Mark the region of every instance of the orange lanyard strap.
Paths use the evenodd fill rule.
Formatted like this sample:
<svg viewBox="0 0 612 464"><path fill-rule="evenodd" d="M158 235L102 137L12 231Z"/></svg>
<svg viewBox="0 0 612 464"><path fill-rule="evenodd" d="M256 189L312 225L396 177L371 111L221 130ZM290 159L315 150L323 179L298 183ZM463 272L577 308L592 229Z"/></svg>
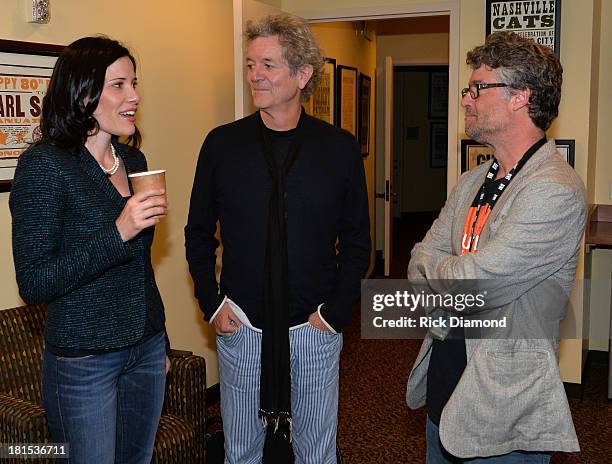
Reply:
<svg viewBox="0 0 612 464"><path fill-rule="evenodd" d="M476 252L480 235L490 215L492 209L503 191L514 175L514 169L509 172L503 179L495 180L499 167L497 160L494 160L481 187L474 199L469 209L464 225L462 237L461 255Z"/></svg>
<svg viewBox="0 0 612 464"><path fill-rule="evenodd" d="M494 159L482 185L475 197L468 211L462 234L461 251L461 256L469 253L473 253L477 251L479 238L490 215L493 208L511 180L515 176L528 160L546 141L545 136L530 147L516 165L516 166L509 171L505 177L495 180L499 171L499 165L498 160Z"/></svg>

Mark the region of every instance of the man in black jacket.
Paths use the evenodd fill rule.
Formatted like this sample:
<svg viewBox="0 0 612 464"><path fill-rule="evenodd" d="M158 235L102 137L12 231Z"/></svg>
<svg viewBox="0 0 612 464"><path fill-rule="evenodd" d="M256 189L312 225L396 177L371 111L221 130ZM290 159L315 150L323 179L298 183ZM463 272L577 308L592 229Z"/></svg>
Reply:
<svg viewBox="0 0 612 464"><path fill-rule="evenodd" d="M238 121L214 129L207 136L200 153L192 192L188 223L185 229L187 257L199 303L206 319L215 326L220 367L222 408L226 442L226 459L231 463L286 462L293 451L298 463L334 463L337 424L338 364L342 341L341 329L350 321L353 303L359 292L360 281L368 267L370 254L368 203L363 164L356 140L349 133L305 114L301 106L321 78L324 60L307 24L295 16L277 15L247 26L247 75L257 112ZM219 286L215 276L216 225L218 220L223 244L223 267Z"/></svg>

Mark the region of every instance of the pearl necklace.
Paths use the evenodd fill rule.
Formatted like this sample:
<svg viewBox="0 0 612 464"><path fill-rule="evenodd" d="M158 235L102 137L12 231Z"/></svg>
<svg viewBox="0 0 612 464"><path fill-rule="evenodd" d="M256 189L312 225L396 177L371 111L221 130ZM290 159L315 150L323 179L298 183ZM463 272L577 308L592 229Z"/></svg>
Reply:
<svg viewBox="0 0 612 464"><path fill-rule="evenodd" d="M117 171L119 167L119 158L116 153L114 146L111 143L110 147L113 158L113 164L111 168L110 169L106 169L103 165L99 163L99 165L103 172L108 176L113 176Z"/></svg>

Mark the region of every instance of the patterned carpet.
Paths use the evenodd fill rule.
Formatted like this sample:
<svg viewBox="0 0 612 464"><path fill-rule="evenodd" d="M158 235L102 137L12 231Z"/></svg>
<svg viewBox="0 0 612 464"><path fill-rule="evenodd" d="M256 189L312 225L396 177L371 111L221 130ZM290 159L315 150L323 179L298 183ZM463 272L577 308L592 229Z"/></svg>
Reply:
<svg viewBox="0 0 612 464"><path fill-rule="evenodd" d="M420 340L361 340L359 318L356 317L344 334L344 346L341 359L339 419L339 443L346 464L393 463L424 463L425 438L424 429L426 415L425 410L411 411L407 408L405 401L406 379L420 346Z"/></svg>
<svg viewBox="0 0 612 464"><path fill-rule="evenodd" d="M425 435L424 430L426 414L425 408L415 411L409 410L405 403L405 392L407 376L420 346L420 340L361 340L359 318L355 317L349 328L345 332L344 345L341 360L339 420L339 440L345 464L403 464L425 462ZM550 461L554 464L612 464L612 401L607 399L608 366L603 364L589 363L586 372L583 399L570 399L570 405L582 452L573 454L556 453Z"/></svg>

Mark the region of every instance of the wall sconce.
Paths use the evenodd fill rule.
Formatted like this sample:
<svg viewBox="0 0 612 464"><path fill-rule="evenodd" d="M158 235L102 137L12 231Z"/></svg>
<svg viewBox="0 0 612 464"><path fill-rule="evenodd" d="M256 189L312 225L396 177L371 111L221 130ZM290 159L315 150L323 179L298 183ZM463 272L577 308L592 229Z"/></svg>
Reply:
<svg viewBox="0 0 612 464"><path fill-rule="evenodd" d="M32 23L45 24L50 23L50 0L25 0L26 4L27 12L27 21Z"/></svg>

